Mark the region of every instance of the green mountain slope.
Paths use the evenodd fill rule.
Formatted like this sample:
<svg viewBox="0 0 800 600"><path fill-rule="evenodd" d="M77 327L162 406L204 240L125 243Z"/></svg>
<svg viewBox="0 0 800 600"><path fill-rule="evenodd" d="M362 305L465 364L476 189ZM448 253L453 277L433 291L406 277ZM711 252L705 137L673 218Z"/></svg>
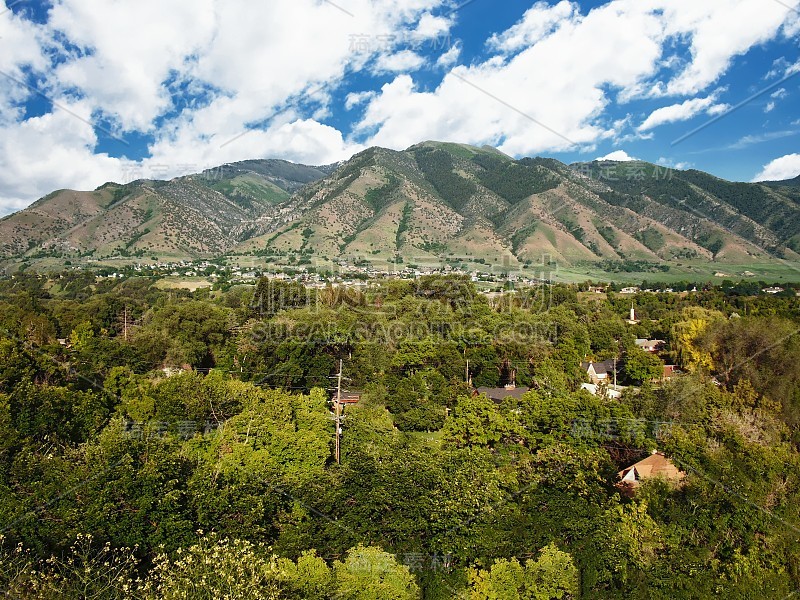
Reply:
<svg viewBox="0 0 800 600"><path fill-rule="evenodd" d="M109 183L92 192L60 191L43 198L24 210L0 220L0 251L5 257L22 256L31 257L83 255L102 256L125 255L152 255L190 258L224 253L247 237L262 232L264 218L269 219L279 205L287 201L296 190L327 175L323 168L310 167L277 160L254 160L222 166L199 174L164 181L139 180L126 185Z"/></svg>
<svg viewBox="0 0 800 600"><path fill-rule="evenodd" d="M655 265L688 260L738 264L800 258L800 188L789 182L754 184L728 182L698 171L677 171L642 162L596 162L567 165L553 159L535 158L513 159L491 148L428 141L403 151L371 148L338 165L311 167L273 160L247 161L168 181L140 181L126 185L108 184L93 192L58 191L0 222L4 255L33 257L67 252L103 256L127 254L185 257L217 256L228 252L270 254L328 260L419 263L440 259L514 266L539 262L547 256L565 265L640 261Z"/></svg>
<svg viewBox="0 0 800 600"><path fill-rule="evenodd" d="M313 255L331 260L340 257L377 261L402 259L406 262L420 262L439 256L512 264L538 262L547 255L564 264L607 261L645 261L656 262L699 259L744 263L775 258L796 258L800 213L796 199L783 190L756 184L729 183L696 171L680 172L645 163L596 162L569 166L551 159L530 158L515 160L492 149L426 141L403 152L372 148L355 156L328 177L298 192L285 206L285 217L272 231L244 242L238 249L245 252L272 250L279 253Z"/></svg>

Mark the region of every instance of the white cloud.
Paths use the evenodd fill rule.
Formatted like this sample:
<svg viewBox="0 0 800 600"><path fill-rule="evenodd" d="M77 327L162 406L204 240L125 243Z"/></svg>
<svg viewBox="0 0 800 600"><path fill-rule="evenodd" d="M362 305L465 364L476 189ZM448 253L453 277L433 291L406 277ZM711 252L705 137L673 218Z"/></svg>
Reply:
<svg viewBox="0 0 800 600"><path fill-rule="evenodd" d="M688 36L691 40L691 60L680 73L667 84L665 90L667 94L694 95L716 82L728 68L735 57L745 53L754 46L770 40L779 34L790 13L782 2L765 2L761 0L705 0L701 3L694 0L671 0L657 3L662 5L666 35L671 36Z"/></svg>
<svg viewBox="0 0 800 600"><path fill-rule="evenodd" d="M753 178L753 182L766 181L779 181L792 179L800 175L800 154L795 154L786 155L776 159L765 165L761 172Z"/></svg>
<svg viewBox="0 0 800 600"><path fill-rule="evenodd" d="M784 35L788 38L796 37L800 36L800 2L793 0L793 6L790 7L790 10L788 17L783 29ZM786 7L789 7L788 3Z"/></svg>
<svg viewBox="0 0 800 600"><path fill-rule="evenodd" d="M449 68L457 63L461 55L462 49L460 44L454 44L444 53L438 58L436 64L442 68Z"/></svg>
<svg viewBox="0 0 800 600"><path fill-rule="evenodd" d="M70 111L60 110L38 117L31 118L18 125L6 125L0 128L0 214L20 208L47 192L66 187L94 188L107 181L120 178L128 161L112 158L104 154L96 154L94 150L97 140L93 127L88 124L91 111L89 104L83 101L75 103L61 98L58 103Z"/></svg>
<svg viewBox="0 0 800 600"><path fill-rule="evenodd" d="M729 105L716 103L716 94L705 98L696 98L687 100L682 103L659 108L652 112L638 128L639 131L645 131L650 130L662 125L675 122L684 121L704 112L711 115L719 114L729 108Z"/></svg>
<svg viewBox="0 0 800 600"><path fill-rule="evenodd" d="M446 0L340 0L345 12L318 0L274 0L254 3L247 0L143 0L139 2L105 2L101 0L54 0L47 24L39 26L15 17L11 11L0 16L0 68L14 76L27 66L38 74L45 93L79 101L87 121L110 120L115 131L152 133L151 157L139 163L143 169L156 164L172 174L246 158L273 156L318 164L347 158L362 146L344 139L342 132L317 122L331 112L331 91L344 83L347 74L381 61L384 66L397 69L413 67L413 56L398 50L404 40L446 35L452 21L431 15ZM92 188L125 172L132 162L96 153L96 137L32 133L46 122L72 132L64 123L73 118L56 111L42 121L26 120L16 104L34 94L23 86L0 86L0 130L3 136L0 183L0 212L17 207L60 187ZM354 51L354 39L360 36L371 40L367 53ZM177 107L175 99L185 99L184 89L202 94ZM36 169L28 165L38 151L41 156ZM21 148L10 146L7 140L19 140Z"/></svg>
<svg viewBox="0 0 800 600"><path fill-rule="evenodd" d="M420 18L416 28L412 35L412 38L424 40L439 37L449 32L452 22L451 20L440 16L435 16L428 12L423 14Z"/></svg>
<svg viewBox="0 0 800 600"><path fill-rule="evenodd" d="M693 164L689 162L677 162L670 158L661 157L657 160L656 164L674 169L681 170L686 170L692 168Z"/></svg>
<svg viewBox="0 0 800 600"><path fill-rule="evenodd" d="M42 71L49 65L40 44L41 28L30 22L18 17L7 7L4 1L0 6L0 71L7 75L0 80L0 122L14 122L21 116L17 104L29 95L29 90L15 81L24 79L23 68L30 68L36 71Z"/></svg>
<svg viewBox="0 0 800 600"><path fill-rule="evenodd" d="M423 139L442 139L479 144L496 144L504 152L515 155L575 148L613 137L617 132L613 126L596 121L610 101L604 91L605 87L623 88L636 84L644 74L652 73L662 49L655 40L661 28L658 17L639 5L625 0L593 11L584 17L575 15L558 23L554 32L512 57L496 56L475 65L454 67L434 91L420 91L412 79L404 74L385 86L371 103L356 131L371 135L370 143L397 148L406 147ZM630 22L624 27L618 26L623 3ZM616 35L609 37L608 32L614 30Z"/></svg>
<svg viewBox="0 0 800 600"><path fill-rule="evenodd" d="M764 79L772 79L780 77L785 77L797 71L800 66L800 61L794 64L789 63L787 59L783 56L781 56L773 61L771 68L764 77Z"/></svg>
<svg viewBox="0 0 800 600"><path fill-rule="evenodd" d="M695 95L716 82L737 55L779 34L787 12L777 3L766 3L761 0L648 0L614 0L582 15L577 4L562 2L551 6L543 2L535 4L516 25L493 36L487 45L498 53L482 62L453 67L437 88L422 88L410 77L403 75L383 87L380 94L371 101L355 131L372 143L400 149L424 139L438 138L477 144L492 144L513 155L582 149L607 139L621 139L623 130L608 122L607 109L614 101L625 102L638 96ZM702 112L716 116L730 107L711 95L664 107L649 117L638 131L640 138L656 125L681 120ZM664 81L659 81L666 64L678 73ZM688 61L677 57L686 42L691 48Z"/></svg>
<svg viewBox="0 0 800 600"><path fill-rule="evenodd" d="M728 145L725 149L729 149L736 150L746 148L753 145L796 135L799 133L798 130L780 130L757 135L748 135L744 136L732 144ZM796 122L792 123L792 125L800 125L800 119Z"/></svg>
<svg viewBox="0 0 800 600"><path fill-rule="evenodd" d="M556 5L551 7L547 2L538 2L526 12L521 21L503 33L493 35L488 42L490 48L503 52L515 52L521 49L532 45L553 32L561 21L572 18L579 7L565 0L563 0Z"/></svg>
<svg viewBox="0 0 800 600"><path fill-rule="evenodd" d="M785 99L789 94L785 88L780 88L773 93L769 95L772 100L768 101L764 108L764 112L768 113L773 111L777 105L777 101L780 100Z"/></svg>
<svg viewBox="0 0 800 600"><path fill-rule="evenodd" d="M373 70L377 73L399 73L417 70L425 63L425 59L414 51L405 49L393 54L386 54L379 57L376 62Z"/></svg>
<svg viewBox="0 0 800 600"><path fill-rule="evenodd" d="M599 157L594 160L599 161L610 161L625 162L636 161L641 160L627 154L624 150L618 150L610 153L602 157Z"/></svg>
<svg viewBox="0 0 800 600"><path fill-rule="evenodd" d="M353 92L348 94L345 100L345 106L346 110L351 110L355 107L360 105L372 99L377 93L373 91L364 91L360 92Z"/></svg>
<svg viewBox="0 0 800 600"><path fill-rule="evenodd" d="M62 89L77 88L93 103L93 109L100 111L117 122L122 131L146 131L152 128L153 120L171 108L172 103L169 91L164 84L171 72L186 70L187 58L209 44L215 33L215 9L213 0L199 0L195 2L165 2L161 0L139 0L135 3L108 2L103 0L59 0L53 4L48 25L54 31L65 36L71 44L82 48L80 55L72 54L69 59L56 67L52 77Z"/></svg>

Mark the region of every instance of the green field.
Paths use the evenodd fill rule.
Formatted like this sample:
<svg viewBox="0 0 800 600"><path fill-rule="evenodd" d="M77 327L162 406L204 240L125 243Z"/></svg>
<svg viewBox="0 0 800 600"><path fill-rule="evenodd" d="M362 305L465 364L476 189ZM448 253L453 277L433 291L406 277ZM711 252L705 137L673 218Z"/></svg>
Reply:
<svg viewBox="0 0 800 600"><path fill-rule="evenodd" d="M735 281L746 280L772 282L800 282L800 262L776 261L771 262L734 265L703 262L685 263L681 266L672 266L668 272L647 272L613 273L588 265L577 267L559 267L552 275L557 282L576 283L588 280L624 283L639 283L645 280L653 282L666 282L691 281L720 283L726 279ZM714 276L717 272L724 273L725 277ZM742 275L747 271L752 272L754 276Z"/></svg>

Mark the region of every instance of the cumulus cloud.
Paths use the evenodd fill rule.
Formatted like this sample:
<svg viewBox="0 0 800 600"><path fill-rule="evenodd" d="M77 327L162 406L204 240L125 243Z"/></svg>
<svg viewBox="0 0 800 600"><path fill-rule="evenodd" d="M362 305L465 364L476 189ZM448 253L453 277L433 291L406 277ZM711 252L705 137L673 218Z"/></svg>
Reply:
<svg viewBox="0 0 800 600"><path fill-rule="evenodd" d="M422 40L446 34L453 21L432 14L446 0L343 0L344 11L317 0L277 0L255 3L244 0L148 0L110 3L99 0L55 0L45 24L38 25L7 12L0 14L0 70L23 81L35 81L48 96L63 97L66 103L78 101L86 121L105 124L118 134L135 133L152 135L148 158L135 164L146 172L156 165L163 174L176 175L228 161L268 155L317 164L347 158L362 146L346 139L341 131L318 122L330 113L331 93L345 81L346 74L376 64L393 72L411 68L419 61L401 48L403 40ZM23 84L0 86L3 173L0 177L0 213L15 209L58 187L91 188L129 172L132 162L97 152L98 139L85 134L93 129L78 119L68 128L69 114L55 111L38 119L27 119L21 103L37 93ZM368 40L366 53L356 47L358 40Z"/></svg>
<svg viewBox="0 0 800 600"><path fill-rule="evenodd" d="M129 162L93 152L97 139L94 129L89 123L91 108L87 102L72 102L63 98L58 101L66 110L59 109L44 115L28 119L18 125L7 125L0 127L0 203L5 212L21 207L42 194L42 190L52 191L63 187L85 187L89 181L92 188L109 180L121 178Z"/></svg>
<svg viewBox="0 0 800 600"><path fill-rule="evenodd" d="M3 79L0 88L0 123L15 122L20 118L21 113L18 103L28 95L29 89L17 82L25 77L23 69L32 69L39 72L48 66L48 61L40 44L39 39L42 34L41 27L18 17L10 9L4 8L4 2L0 7L0 69Z"/></svg>
<svg viewBox="0 0 800 600"><path fill-rule="evenodd" d="M670 158L660 157L656 162L656 164L674 169L681 170L685 170L690 168L694 165L689 162L677 162Z"/></svg>
<svg viewBox="0 0 800 600"><path fill-rule="evenodd" d="M452 25L451 19L439 16L435 16L428 12L420 17L418 24L412 35L413 38L424 40L439 37L447 33Z"/></svg>
<svg viewBox="0 0 800 600"><path fill-rule="evenodd" d="M773 160L765 166L760 173L753 178L752 182L767 181L779 181L792 179L800 175L800 154L789 154Z"/></svg>
<svg viewBox="0 0 800 600"><path fill-rule="evenodd" d="M386 54L379 57L374 66L374 72L379 73L396 73L413 71L418 69L425 63L425 59L417 53L411 50L406 49L393 54Z"/></svg>
<svg viewBox="0 0 800 600"><path fill-rule="evenodd" d="M171 108L172 103L169 90L164 84L172 72L186 70L187 58L209 44L215 32L214 0L198 0L192 3L155 0L139 0L135 3L112 3L101 0L60 0L53 5L48 26L80 49L80 53L67 51L69 59L57 65L52 77L63 89L76 88L92 102L93 108L118 124L121 131L146 131L152 129L154 120Z"/></svg>
<svg viewBox="0 0 800 600"><path fill-rule="evenodd" d="M345 106L346 110L350 110L366 102L375 96L377 92L371 91L363 91L361 92L352 92L347 95L345 102Z"/></svg>
<svg viewBox="0 0 800 600"><path fill-rule="evenodd" d="M604 156L594 159L597 161L610 161L625 162L636 161L641 160L627 154L624 150L618 150L610 153Z"/></svg>
<svg viewBox="0 0 800 600"><path fill-rule="evenodd" d="M735 57L745 53L754 46L766 42L779 34L789 16L786 6L783 2L765 2L757 0L706 0L702 2L691 0L670 0L662 3L666 36L689 36L691 40L691 60L679 74L670 80L663 91L668 94L694 95L716 82L728 68Z"/></svg>
<svg viewBox="0 0 800 600"><path fill-rule="evenodd" d="M729 67L733 59L755 45L779 35L787 12L780 4L751 0L697 2L693 0L616 0L582 14L577 4L564 1L554 5L538 2L512 27L491 37L487 45L495 54L480 62L453 67L437 88L421 87L405 73L383 87L369 105L355 131L373 143L401 149L422 139L441 137L467 143L492 144L513 155L584 149L605 140L625 137L619 126L608 122L605 110L615 102L626 102L638 97L693 96L714 84ZM640 136L660 124L682 120L703 112L715 115L729 108L712 96L694 98L655 110L638 131ZM676 41L690 44L689 60L679 56ZM668 64L670 73L662 80Z"/></svg>
<svg viewBox="0 0 800 600"><path fill-rule="evenodd" d="M439 56L436 63L438 67L445 68L450 68L458 62L462 51L462 48L460 44L454 44L445 52Z"/></svg>
<svg viewBox="0 0 800 600"><path fill-rule="evenodd" d="M716 96L713 95L705 98L698 98L687 100L679 104L675 104L659 108L652 112L638 128L639 131L646 131L665 124L687 120L699 114L704 112L710 115L718 114L730 108L728 104L721 104L716 102Z"/></svg>
<svg viewBox="0 0 800 600"><path fill-rule="evenodd" d="M488 42L489 47L502 52L515 52L539 41L554 31L561 20L573 18L579 6L564 0L552 7L546 2L538 2L526 12L521 21L502 33L493 35Z"/></svg>

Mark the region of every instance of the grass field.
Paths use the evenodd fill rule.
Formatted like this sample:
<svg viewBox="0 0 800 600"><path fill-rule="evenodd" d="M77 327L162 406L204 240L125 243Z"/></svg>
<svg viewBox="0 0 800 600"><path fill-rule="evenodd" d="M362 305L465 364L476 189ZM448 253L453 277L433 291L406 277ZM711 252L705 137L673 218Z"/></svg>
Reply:
<svg viewBox="0 0 800 600"><path fill-rule="evenodd" d="M210 288L213 286L213 282L205 278L195 277L165 277L156 282L155 287L163 290L176 289L185 289L193 292L203 288Z"/></svg>
<svg viewBox="0 0 800 600"><path fill-rule="evenodd" d="M681 266L672 266L668 272L647 272L613 273L604 271L595 266L588 265L579 267L560 267L552 273L556 281L568 283L576 283L588 280L624 283L639 283L645 280L653 282L667 282L690 281L720 283L726 279L735 281L740 280L765 281L769 283L780 282L800 282L800 263L776 260L768 263L730 264L702 262L686 263ZM744 276L745 272L752 272L755 276ZM715 276L716 273L724 273L726 276Z"/></svg>

